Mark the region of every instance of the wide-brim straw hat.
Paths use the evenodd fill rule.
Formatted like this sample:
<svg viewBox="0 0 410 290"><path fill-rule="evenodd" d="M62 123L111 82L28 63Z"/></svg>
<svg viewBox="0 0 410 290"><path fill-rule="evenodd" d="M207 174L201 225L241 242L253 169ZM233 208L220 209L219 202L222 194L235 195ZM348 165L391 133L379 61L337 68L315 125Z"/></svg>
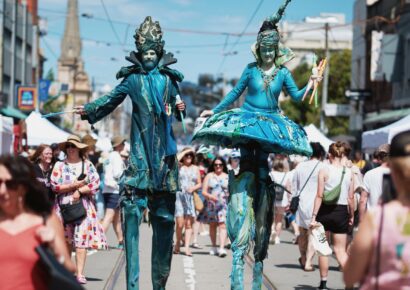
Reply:
<svg viewBox="0 0 410 290"><path fill-rule="evenodd" d="M177 154L177 158L179 162L181 162L185 155L190 154L188 153L192 153L195 157L195 150L194 152L193 148L187 147L189 148L184 148L182 151Z"/></svg>
<svg viewBox="0 0 410 290"><path fill-rule="evenodd" d="M86 134L86 135L82 137L82 143L83 143L89 146L94 146L97 142L97 140L93 138L90 134Z"/></svg>
<svg viewBox="0 0 410 290"><path fill-rule="evenodd" d="M111 139L111 143L113 148L118 147L116 146L120 145L126 141L126 139L124 137L120 136L116 136Z"/></svg>
<svg viewBox="0 0 410 290"><path fill-rule="evenodd" d="M69 143L73 144L79 149L83 151L87 150L88 146L88 145L81 142L81 140L78 136L74 135L69 135L66 141L64 142L59 143L59 146L61 150L65 150L66 145Z"/></svg>

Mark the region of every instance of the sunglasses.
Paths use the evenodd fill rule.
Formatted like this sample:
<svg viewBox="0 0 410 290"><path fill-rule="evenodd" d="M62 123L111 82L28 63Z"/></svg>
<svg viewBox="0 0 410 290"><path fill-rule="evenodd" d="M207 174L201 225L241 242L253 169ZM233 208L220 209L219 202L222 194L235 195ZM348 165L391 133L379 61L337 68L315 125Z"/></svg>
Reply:
<svg viewBox="0 0 410 290"><path fill-rule="evenodd" d="M67 144L65 148L67 149L72 148L77 148L74 144L68 143L70 144Z"/></svg>
<svg viewBox="0 0 410 290"><path fill-rule="evenodd" d="M223 164L221 163L215 163L214 166L217 167L223 167Z"/></svg>
<svg viewBox="0 0 410 290"><path fill-rule="evenodd" d="M17 189L18 185L18 182L16 180L10 179L8 180L0 179L0 187L1 187L3 183L4 183L7 189L11 189L12 190Z"/></svg>

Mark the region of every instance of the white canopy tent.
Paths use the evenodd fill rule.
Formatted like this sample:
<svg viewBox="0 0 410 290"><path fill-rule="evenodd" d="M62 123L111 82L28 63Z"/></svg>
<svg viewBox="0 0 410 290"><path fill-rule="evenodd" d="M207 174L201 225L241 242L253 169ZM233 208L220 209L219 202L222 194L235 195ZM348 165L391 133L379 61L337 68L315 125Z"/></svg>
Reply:
<svg viewBox="0 0 410 290"><path fill-rule="evenodd" d="M324 147L325 151L328 151L329 147L335 141L333 141L324 135L314 124L310 124L310 125L304 127L305 132L306 131L309 142L318 142Z"/></svg>
<svg viewBox="0 0 410 290"><path fill-rule="evenodd" d="M26 118L27 132L27 141L29 146L37 146L43 143L46 144L58 143L62 142L66 140L70 134L62 130L46 119L41 117L41 114L37 112L33 112Z"/></svg>
<svg viewBox="0 0 410 290"><path fill-rule="evenodd" d="M385 144L390 142L393 136L400 132L410 129L410 115L409 115L391 124L381 128L375 130L367 131L362 134L362 150L369 152L373 151L379 147L380 145Z"/></svg>
<svg viewBox="0 0 410 290"><path fill-rule="evenodd" d="M0 154L8 154L13 152L13 142L14 138L13 129L13 118L0 115Z"/></svg>

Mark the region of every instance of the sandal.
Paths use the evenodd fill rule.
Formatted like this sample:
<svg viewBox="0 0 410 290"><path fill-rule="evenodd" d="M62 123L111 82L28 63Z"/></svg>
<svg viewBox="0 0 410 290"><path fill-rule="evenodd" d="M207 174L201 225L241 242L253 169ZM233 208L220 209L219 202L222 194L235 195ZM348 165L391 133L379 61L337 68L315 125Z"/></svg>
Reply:
<svg viewBox="0 0 410 290"><path fill-rule="evenodd" d="M306 272L311 272L315 271L315 269L312 265L311 267L305 267L304 270Z"/></svg>
<svg viewBox="0 0 410 290"><path fill-rule="evenodd" d="M86 276L79 275L81 276L77 276L76 278L78 282L78 283L82 284L86 284L87 282L86 278L84 277Z"/></svg>
<svg viewBox="0 0 410 290"><path fill-rule="evenodd" d="M191 246L192 248L197 249L202 249L202 247L200 247L198 243L193 243Z"/></svg>
<svg viewBox="0 0 410 290"><path fill-rule="evenodd" d="M173 254L177 255L180 254L180 250L178 250L174 249L173 252Z"/></svg>

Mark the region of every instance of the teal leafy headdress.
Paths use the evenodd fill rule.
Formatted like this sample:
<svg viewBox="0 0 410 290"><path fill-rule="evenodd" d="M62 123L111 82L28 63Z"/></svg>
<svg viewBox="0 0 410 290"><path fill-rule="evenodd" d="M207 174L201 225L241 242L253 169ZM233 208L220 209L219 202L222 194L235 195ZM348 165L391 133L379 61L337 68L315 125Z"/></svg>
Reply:
<svg viewBox="0 0 410 290"><path fill-rule="evenodd" d="M144 21L136 31L134 36L135 42L138 52L144 52L151 49L155 50L158 55L162 55L163 48L165 43L162 39L163 34L160 25L158 21L153 22L151 17L147 16Z"/></svg>
<svg viewBox="0 0 410 290"><path fill-rule="evenodd" d="M252 51L257 61L261 62L258 52L260 46L274 46L276 51L276 56L275 65L279 66L289 61L294 58L294 53L290 49L285 47L280 44L280 35L277 27L279 22L282 18L285 12L287 6L292 0L285 0L276 13L266 18L262 25L258 34L256 43L252 47Z"/></svg>

